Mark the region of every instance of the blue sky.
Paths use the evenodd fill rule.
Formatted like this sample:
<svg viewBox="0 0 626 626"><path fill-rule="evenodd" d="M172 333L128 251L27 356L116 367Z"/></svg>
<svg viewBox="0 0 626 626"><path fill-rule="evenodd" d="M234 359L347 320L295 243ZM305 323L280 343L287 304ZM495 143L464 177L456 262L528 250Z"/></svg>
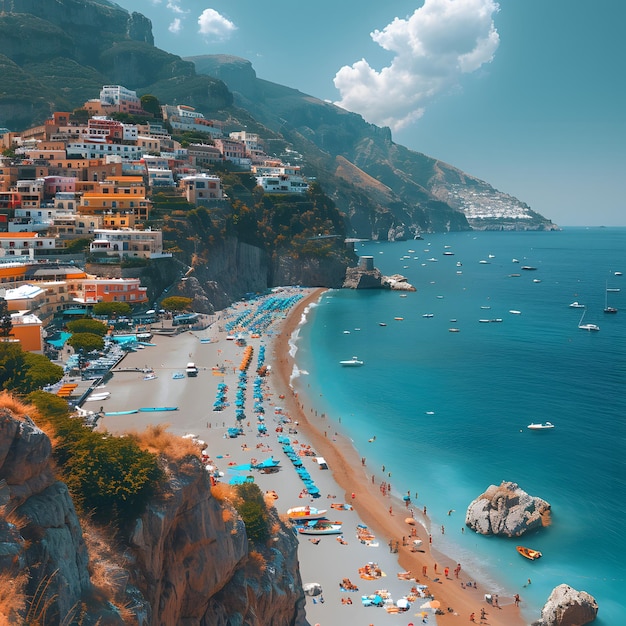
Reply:
<svg viewBox="0 0 626 626"><path fill-rule="evenodd" d="M156 46L178 55L231 54L251 60L257 76L339 104L378 125L391 126L395 142L446 162L484 180L503 192L512 194L561 226L586 225L626 226L626 196L622 182L626 171L626 37L622 34L626 16L626 3L621 0L433 0L341 1L319 0L304 4L275 0L268 4L252 0L116 0L121 7L145 14L152 22Z"/></svg>

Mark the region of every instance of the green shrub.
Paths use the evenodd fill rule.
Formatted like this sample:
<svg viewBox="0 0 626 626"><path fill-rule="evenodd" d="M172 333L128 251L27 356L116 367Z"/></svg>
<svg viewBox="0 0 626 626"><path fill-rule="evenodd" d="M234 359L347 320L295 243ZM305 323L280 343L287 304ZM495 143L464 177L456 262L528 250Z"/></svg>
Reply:
<svg viewBox="0 0 626 626"><path fill-rule="evenodd" d="M245 525L248 538L252 543L258 546L263 545L268 539L270 535L267 510L262 492L255 483L247 483L237 486L237 493L240 499L236 501L235 506Z"/></svg>

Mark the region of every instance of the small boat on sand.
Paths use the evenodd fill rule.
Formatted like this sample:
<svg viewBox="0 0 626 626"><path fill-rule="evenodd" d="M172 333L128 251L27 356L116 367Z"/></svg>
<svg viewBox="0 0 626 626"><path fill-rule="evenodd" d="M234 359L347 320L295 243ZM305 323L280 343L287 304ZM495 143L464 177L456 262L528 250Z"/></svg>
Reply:
<svg viewBox="0 0 626 626"><path fill-rule="evenodd" d="M314 520L307 522L303 525L298 527L298 533L303 534L319 535L336 534L343 534L341 522L333 522L321 519L319 520Z"/></svg>
<svg viewBox="0 0 626 626"><path fill-rule="evenodd" d="M555 427L554 426L551 422L547 421L544 423L532 423L527 426L528 429L535 430L551 429Z"/></svg>
<svg viewBox="0 0 626 626"><path fill-rule="evenodd" d="M92 394L88 396L85 400L85 402L92 401L101 401L105 400L109 398L111 394L110 392L102 392L100 393Z"/></svg>
<svg viewBox="0 0 626 626"><path fill-rule="evenodd" d="M290 521L299 522L303 521L316 520L324 517L327 511L328 510L321 510L313 507L305 506L299 506L287 510L287 515Z"/></svg>
<svg viewBox="0 0 626 626"><path fill-rule="evenodd" d="M516 550L517 550L519 554L530 560L535 560L543 556L540 551L532 549L522 546L516 546Z"/></svg>

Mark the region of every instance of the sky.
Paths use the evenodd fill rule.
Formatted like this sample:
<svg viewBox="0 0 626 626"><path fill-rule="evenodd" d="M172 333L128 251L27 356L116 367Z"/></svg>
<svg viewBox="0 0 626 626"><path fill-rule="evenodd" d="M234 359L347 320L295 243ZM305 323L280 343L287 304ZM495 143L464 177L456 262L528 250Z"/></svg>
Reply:
<svg viewBox="0 0 626 626"><path fill-rule="evenodd" d="M155 46L177 55L228 54L248 59L260 78L291 87L359 114L377 126L390 126L394 142L448 163L527 203L531 208L561 226L626 226L626 193L622 181L626 173L626 39L622 31L626 18L625 0L441 0L316 0L307 4L275 0L266 4L253 0L115 0L120 7L142 13L152 21Z"/></svg>

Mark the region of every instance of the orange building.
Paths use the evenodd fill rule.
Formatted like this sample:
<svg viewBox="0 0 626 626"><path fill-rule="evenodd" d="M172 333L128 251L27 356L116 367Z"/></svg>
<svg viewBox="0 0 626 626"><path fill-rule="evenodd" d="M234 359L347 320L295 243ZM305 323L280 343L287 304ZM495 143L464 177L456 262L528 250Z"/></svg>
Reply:
<svg viewBox="0 0 626 626"><path fill-rule="evenodd" d="M138 278L113 278L109 279L92 277L76 281L71 285L74 302L89 305L101 302L126 302L132 305L147 302L148 300L146 287L142 287Z"/></svg>
<svg viewBox="0 0 626 626"><path fill-rule="evenodd" d="M43 348L44 344L42 322L36 315L30 314L15 313L11 315L11 319L13 326L10 337L13 337L20 342L22 349L29 352L43 353Z"/></svg>

